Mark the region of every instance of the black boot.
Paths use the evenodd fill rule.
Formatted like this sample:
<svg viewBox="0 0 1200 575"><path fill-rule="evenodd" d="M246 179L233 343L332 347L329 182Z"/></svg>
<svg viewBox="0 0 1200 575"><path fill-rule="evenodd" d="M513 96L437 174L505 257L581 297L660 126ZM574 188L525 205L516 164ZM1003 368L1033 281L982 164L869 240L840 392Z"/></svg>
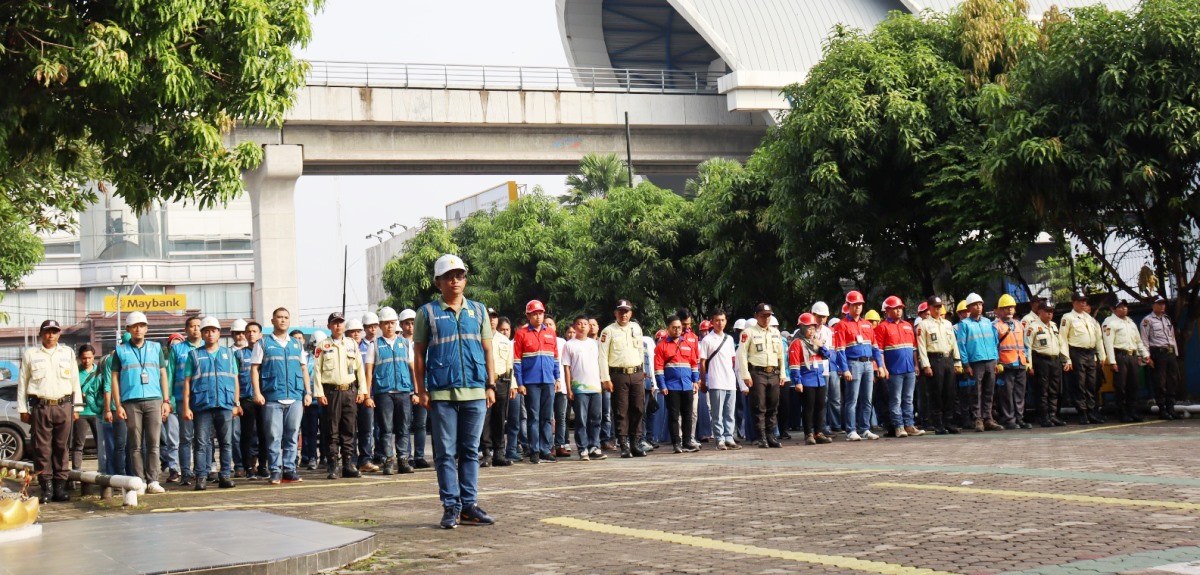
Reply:
<svg viewBox="0 0 1200 575"><path fill-rule="evenodd" d="M632 455L629 442L626 440L619 440L620 456L622 458L631 458Z"/></svg>
<svg viewBox="0 0 1200 575"><path fill-rule="evenodd" d="M38 475L38 482L40 490L39 500L40 504L44 505L49 503L54 495L51 481L47 476Z"/></svg>
<svg viewBox="0 0 1200 575"><path fill-rule="evenodd" d="M395 458L389 458L384 461L382 468L382 475L393 475L395 472Z"/></svg>
<svg viewBox="0 0 1200 575"><path fill-rule="evenodd" d="M361 473L354 463L352 459L348 458L343 461L342 470L342 476L348 478L356 478L361 477Z"/></svg>
<svg viewBox="0 0 1200 575"><path fill-rule="evenodd" d="M66 487L67 480L57 479L53 479L53 495L51 500L55 502L66 502L70 500L70 495Z"/></svg>
<svg viewBox="0 0 1200 575"><path fill-rule="evenodd" d="M340 478L340 469L335 460L330 460L326 461L327 473L327 479L332 480L336 480Z"/></svg>
<svg viewBox="0 0 1200 575"><path fill-rule="evenodd" d="M646 452L641 449L639 442L637 442L635 437L630 437L627 441L631 455L634 457L646 457Z"/></svg>
<svg viewBox="0 0 1200 575"><path fill-rule="evenodd" d="M1088 425L1091 423L1089 419L1087 411L1081 411L1079 415L1079 425Z"/></svg>

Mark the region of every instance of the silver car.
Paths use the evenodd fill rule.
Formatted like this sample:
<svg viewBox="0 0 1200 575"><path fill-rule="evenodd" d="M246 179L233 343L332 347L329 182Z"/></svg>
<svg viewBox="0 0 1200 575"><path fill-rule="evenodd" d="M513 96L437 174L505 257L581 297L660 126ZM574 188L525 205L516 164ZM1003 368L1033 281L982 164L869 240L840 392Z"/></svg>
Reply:
<svg viewBox="0 0 1200 575"><path fill-rule="evenodd" d="M12 380L2 380L0 384L0 459L9 460L21 460L27 456L27 447L30 443L30 428L28 424L21 422L17 406L17 389L16 382Z"/></svg>

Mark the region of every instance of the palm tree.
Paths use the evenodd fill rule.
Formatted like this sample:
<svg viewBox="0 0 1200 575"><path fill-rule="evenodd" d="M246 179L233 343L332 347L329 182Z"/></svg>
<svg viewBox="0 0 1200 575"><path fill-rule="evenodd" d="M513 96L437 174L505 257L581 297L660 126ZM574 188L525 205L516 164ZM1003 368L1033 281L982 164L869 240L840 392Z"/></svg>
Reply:
<svg viewBox="0 0 1200 575"><path fill-rule="evenodd" d="M594 197L603 197L611 190L621 187L628 187L630 183L629 172L625 163L614 154L600 155L593 153L589 153L582 158L579 168L579 173L570 175L565 179L570 190L559 200L565 205L573 208Z"/></svg>

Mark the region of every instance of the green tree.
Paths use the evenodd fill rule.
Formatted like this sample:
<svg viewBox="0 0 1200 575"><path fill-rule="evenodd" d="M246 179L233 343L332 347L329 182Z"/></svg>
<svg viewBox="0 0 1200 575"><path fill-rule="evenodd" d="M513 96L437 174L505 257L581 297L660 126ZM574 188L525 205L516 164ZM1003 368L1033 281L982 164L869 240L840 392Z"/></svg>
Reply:
<svg viewBox="0 0 1200 575"><path fill-rule="evenodd" d="M601 155L590 153L582 157L578 173L569 175L565 180L569 188L567 192L560 200L564 205L574 208L592 198L603 197L617 187L630 187L629 172L626 163L613 154Z"/></svg>
<svg viewBox="0 0 1200 575"><path fill-rule="evenodd" d="M409 307L415 308L433 299L439 293L433 281L433 265L438 258L447 253L459 253L459 247L453 242L443 220L433 218L424 218L421 223L418 234L405 242L402 253L388 262L383 268L383 285L389 296L380 304L398 309ZM464 258L469 268L472 263ZM471 268L469 276L475 272ZM468 296L477 299L473 294Z"/></svg>
<svg viewBox="0 0 1200 575"><path fill-rule="evenodd" d="M259 164L263 150L249 141L230 148L223 138L237 122L278 124L304 80L306 65L293 56L292 47L306 43L311 34L307 10L320 8L322 0L273 0L106 2L67 0L53 3L17 0L0 4L0 19L6 23L0 50L0 75L7 83L0 104L0 226L31 225L34 232L72 227L75 213L96 200L82 185L89 180L105 180L115 184L115 193L140 210L159 200L193 201L206 208L221 205L243 191L240 173ZM26 253L0 252L1 268L16 269L18 279L32 268ZM4 285L15 285L8 276Z"/></svg>
<svg viewBox="0 0 1200 575"><path fill-rule="evenodd" d="M1046 230L1064 230L1080 242L1105 269L1113 284L1128 295L1146 301L1151 298L1123 280L1105 251L1105 243L1114 237L1135 239L1150 249L1158 277L1169 278L1179 295L1174 308L1177 325L1189 330L1200 316L1200 271L1197 267L1200 197L1197 193L1200 156L1200 0L1145 0L1133 11L1111 11L1100 6L1080 9L1046 26L1045 41L1030 49L1012 74L1012 86L994 85L984 88L985 102L994 119L985 173L998 190L1018 204L1030 206Z"/></svg>

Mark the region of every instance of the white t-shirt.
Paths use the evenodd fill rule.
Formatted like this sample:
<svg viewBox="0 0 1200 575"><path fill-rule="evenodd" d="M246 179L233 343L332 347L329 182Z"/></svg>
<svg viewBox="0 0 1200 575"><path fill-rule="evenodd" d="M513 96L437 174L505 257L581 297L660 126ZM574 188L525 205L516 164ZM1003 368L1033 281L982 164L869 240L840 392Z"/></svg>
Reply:
<svg viewBox="0 0 1200 575"><path fill-rule="evenodd" d="M833 332L831 328L826 325L822 325L818 328L816 340L817 339L823 347L824 346L832 352L834 350L833 337ZM829 359L827 358L818 362L826 374L830 373L829 368Z"/></svg>
<svg viewBox="0 0 1200 575"><path fill-rule="evenodd" d="M706 384L708 389L723 390L737 390L737 383L734 368L735 349L733 337L728 334L718 334L714 331L708 334L700 341L699 348L700 360L705 360L712 354L712 359L708 361L706 375Z"/></svg>
<svg viewBox="0 0 1200 575"><path fill-rule="evenodd" d="M367 352L363 354L365 364L373 365L377 358L377 347L373 341ZM376 340L376 342L381 340L385 342L390 346L394 345L396 341L403 337L398 335L390 340L380 335ZM412 360L411 342L406 340L407 345L405 351L406 360L411 364Z"/></svg>
<svg viewBox="0 0 1200 575"><path fill-rule="evenodd" d="M574 339L566 342L562 356L562 365L571 369L572 387L574 393L600 393L601 389L599 369L599 345L597 340L591 339L580 340Z"/></svg>
<svg viewBox="0 0 1200 575"><path fill-rule="evenodd" d="M555 383L555 393L567 394L565 380L562 370L562 359L566 342L565 338L558 337L556 338L557 346L557 352L559 360L559 376Z"/></svg>

